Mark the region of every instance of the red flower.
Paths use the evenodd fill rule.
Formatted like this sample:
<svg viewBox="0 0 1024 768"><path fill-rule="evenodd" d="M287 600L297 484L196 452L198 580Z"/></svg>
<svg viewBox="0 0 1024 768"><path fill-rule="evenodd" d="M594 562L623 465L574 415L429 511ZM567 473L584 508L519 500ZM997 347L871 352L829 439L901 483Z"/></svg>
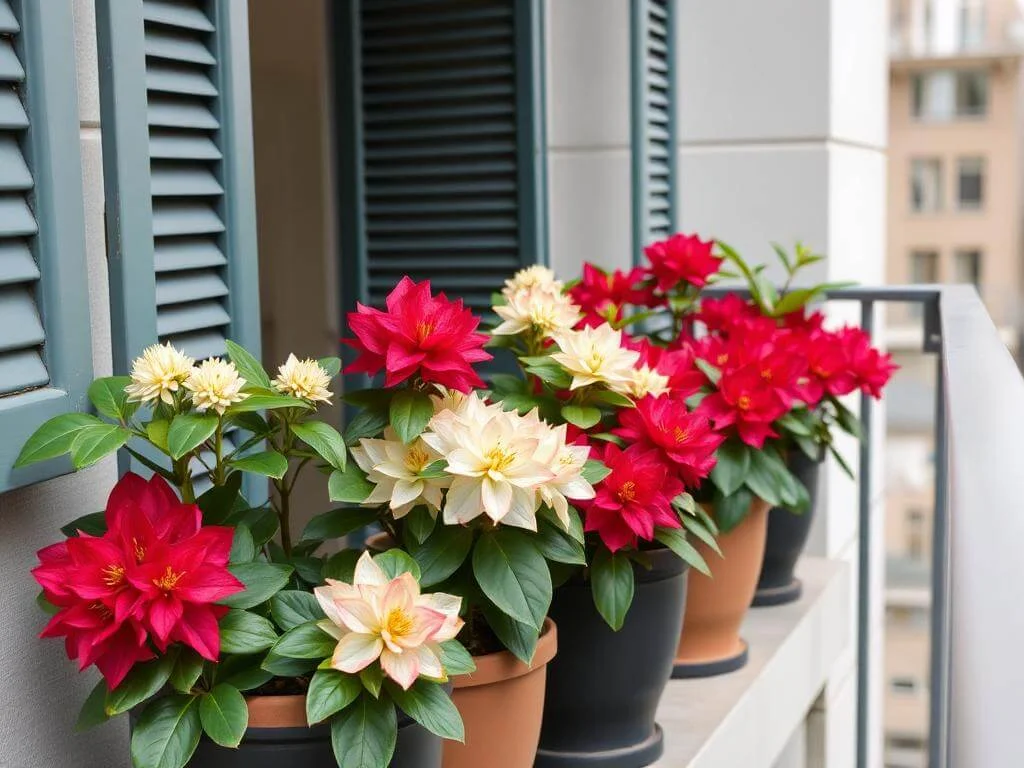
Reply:
<svg viewBox="0 0 1024 768"><path fill-rule="evenodd" d="M597 485L595 499L579 505L585 510L585 531L596 531L607 548L613 553L627 546L637 547L638 539L653 540L656 527L681 528L680 519L671 506L671 502L683 489L683 485L664 463L657 451L632 446L622 452L615 444L607 443L600 457L612 472Z"/></svg>
<svg viewBox="0 0 1024 768"><path fill-rule="evenodd" d="M768 437L778 437L771 424L790 410L775 387L767 385L758 366L749 364L740 367L723 369L718 384L718 390L705 397L696 410L712 419L717 430L734 425L741 440L751 446L761 448Z"/></svg>
<svg viewBox="0 0 1024 768"><path fill-rule="evenodd" d="M677 396L664 395L656 398L649 396L640 400L633 409L622 409L619 413L619 426L613 433L645 449L652 449L660 451L663 461L673 468L687 487L696 488L702 479L708 476L715 463L715 451L725 438L714 431L708 417L690 412L683 399Z"/></svg>
<svg viewBox="0 0 1024 768"><path fill-rule="evenodd" d="M464 392L485 386L470 364L489 360L492 356L482 349L488 337L475 331L481 320L463 306L462 300L449 301L443 293L431 296L429 281L416 283L405 276L386 299L387 312L357 304L357 311L348 313L348 323L356 338L342 340L360 352L357 359L345 369L346 373L359 372L374 375L385 369L385 386L392 387L415 375L424 381L436 383Z"/></svg>
<svg viewBox="0 0 1024 768"><path fill-rule="evenodd" d="M568 291L573 301L586 313L585 322L590 325L598 325L604 322L621 320L624 306L628 304L642 305L649 299L649 293L637 287L644 279L643 271L637 267L627 273L619 270L609 273L587 262L583 266L583 275L581 281Z"/></svg>
<svg viewBox="0 0 1024 768"><path fill-rule="evenodd" d="M672 348L666 348L653 345L645 336L637 339L631 339L625 342L625 346L641 354L636 367L645 366L667 377L673 395L684 398L688 397L698 391L706 381L706 377L695 365L695 355L691 346L683 345Z"/></svg>
<svg viewBox="0 0 1024 768"><path fill-rule="evenodd" d="M883 388L898 368L893 362L890 355L882 353L871 345L870 336L861 329L848 327L840 330L836 334L846 352L849 369L855 378L859 388L877 399L881 397Z"/></svg>
<svg viewBox="0 0 1024 768"><path fill-rule="evenodd" d="M737 295L731 293L719 299L711 298L702 298L696 316L706 327L710 332L729 334L742 320L760 316L759 310L750 302L744 300Z"/></svg>
<svg viewBox="0 0 1024 768"><path fill-rule="evenodd" d="M163 479L155 475L149 482L130 472L116 484L109 498L105 516L107 531L101 536L79 535L39 551L40 564L31 572L43 588L44 597L59 609L40 636L64 637L69 658L77 659L81 669L96 663L111 690L118 685L135 663L154 657L149 638L164 652L169 641L179 640L195 648L202 656L216 661L220 645L216 620L227 608L210 604L245 588L226 568L233 532L229 527L201 527L201 514L197 506L182 503Z"/></svg>
<svg viewBox="0 0 1024 768"><path fill-rule="evenodd" d="M649 272L656 278L658 290L667 292L682 282L700 288L707 285L709 277L718 271L724 258L713 256L714 241L703 241L696 235L689 236L677 233L666 240L654 243L645 248L644 252L650 262Z"/></svg>

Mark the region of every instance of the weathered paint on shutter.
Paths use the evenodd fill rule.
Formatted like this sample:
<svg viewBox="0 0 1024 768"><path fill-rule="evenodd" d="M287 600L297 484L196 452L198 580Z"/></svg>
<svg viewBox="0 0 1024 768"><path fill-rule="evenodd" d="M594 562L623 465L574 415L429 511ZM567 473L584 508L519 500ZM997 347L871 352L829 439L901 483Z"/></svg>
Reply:
<svg viewBox="0 0 1024 768"><path fill-rule="evenodd" d="M340 153L339 196L341 217L343 298L349 310L357 300L379 305L402 275L431 280L434 288L465 300L476 312L489 309L491 293L513 272L526 264L546 262L543 174L543 108L540 8L538 0L487 0L471 3L454 0L365 0L335 7L336 75Z"/></svg>
<svg viewBox="0 0 1024 768"><path fill-rule="evenodd" d="M0 492L69 471L68 462L54 462L15 471L11 467L27 436L45 420L60 413L85 407L84 393L91 377L91 348L85 263L84 224L71 1L0 0Z"/></svg>
<svg viewBox="0 0 1024 768"><path fill-rule="evenodd" d="M675 0L633 0L631 9L632 57L632 118L634 259L638 262L642 257L642 248L652 241L667 237L675 231L677 217L676 207L675 90L674 67L675 57L674 10Z"/></svg>

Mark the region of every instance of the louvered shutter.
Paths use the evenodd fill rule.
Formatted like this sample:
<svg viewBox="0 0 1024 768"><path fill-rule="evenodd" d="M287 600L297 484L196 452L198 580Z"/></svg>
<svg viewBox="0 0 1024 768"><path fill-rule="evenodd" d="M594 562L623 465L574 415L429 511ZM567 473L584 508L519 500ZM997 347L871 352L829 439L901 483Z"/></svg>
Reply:
<svg viewBox="0 0 1024 768"><path fill-rule="evenodd" d="M91 374L91 347L85 271L84 226L71 1L62 0L41 4L27 0L0 0L0 492L70 470L67 464L56 462L13 472L11 466L27 436L46 419L65 411L81 409Z"/></svg>
<svg viewBox="0 0 1024 768"><path fill-rule="evenodd" d="M633 75L632 114L634 188L633 193L635 259L640 260L643 246L652 241L665 238L674 232L676 224L675 92L674 79L675 41L673 16L675 0L632 0L632 45Z"/></svg>
<svg viewBox="0 0 1024 768"><path fill-rule="evenodd" d="M513 0L490 0L468 3L457 0L363 0L335 10L338 75L339 138L343 153L339 187L345 304L350 308L356 300L378 305L403 275L431 280L434 288L464 299L476 312L489 309L491 294L520 266L545 261L539 37L539 3Z"/></svg>

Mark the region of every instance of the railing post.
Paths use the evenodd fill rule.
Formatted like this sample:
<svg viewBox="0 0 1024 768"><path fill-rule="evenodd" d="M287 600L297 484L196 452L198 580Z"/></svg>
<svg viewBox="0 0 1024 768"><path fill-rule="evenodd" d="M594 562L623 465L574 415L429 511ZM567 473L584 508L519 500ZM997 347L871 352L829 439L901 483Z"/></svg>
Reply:
<svg viewBox="0 0 1024 768"><path fill-rule="evenodd" d="M870 582L871 542L871 440L872 400L868 394L862 394L860 418L863 432L859 447L859 476L858 584L857 599L858 608L857 651L857 768L868 768L868 755L870 669L869 660L870 634L870 607L871 586ZM874 333L874 300L869 298L861 301L861 327L870 336Z"/></svg>

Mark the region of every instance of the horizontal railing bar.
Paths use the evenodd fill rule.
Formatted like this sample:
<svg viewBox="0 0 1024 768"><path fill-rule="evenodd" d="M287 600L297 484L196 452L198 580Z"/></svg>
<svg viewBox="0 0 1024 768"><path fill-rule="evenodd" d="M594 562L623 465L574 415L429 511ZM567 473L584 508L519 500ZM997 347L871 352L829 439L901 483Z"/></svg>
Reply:
<svg viewBox="0 0 1024 768"><path fill-rule="evenodd" d="M825 292L823 297L829 300L848 301L879 301L889 303L926 303L938 300L941 294L952 286L932 284L916 284L914 285L884 286L874 286L870 287L854 286L833 289ZM701 292L713 296L722 296L730 294L749 295L749 289L744 286L717 284L706 288Z"/></svg>

